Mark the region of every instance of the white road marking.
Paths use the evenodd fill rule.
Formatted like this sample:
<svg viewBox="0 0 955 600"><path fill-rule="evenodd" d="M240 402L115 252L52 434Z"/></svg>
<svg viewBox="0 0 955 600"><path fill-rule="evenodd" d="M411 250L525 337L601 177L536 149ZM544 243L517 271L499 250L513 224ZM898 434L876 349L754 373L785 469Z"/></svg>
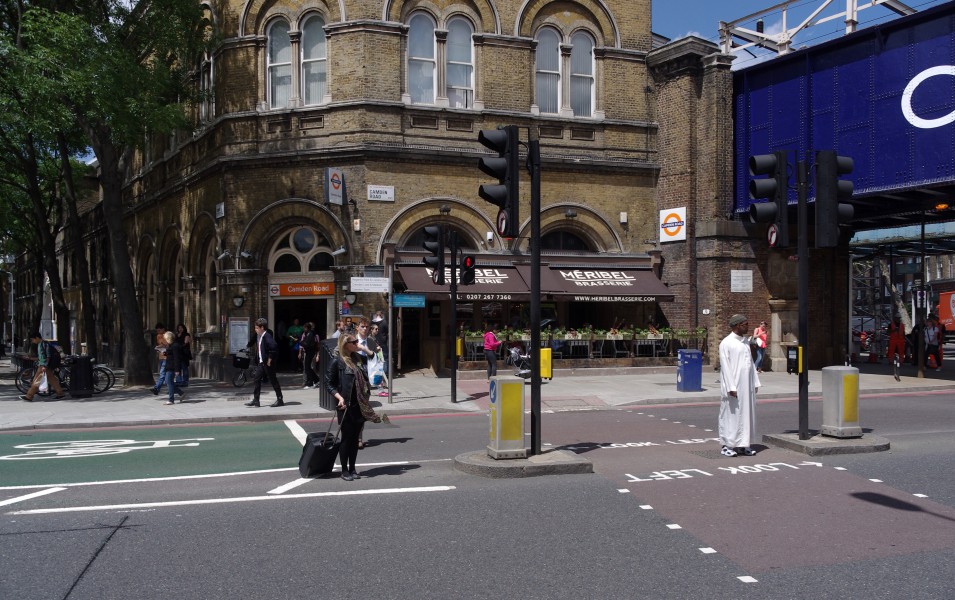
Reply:
<svg viewBox="0 0 955 600"><path fill-rule="evenodd" d="M132 483L144 483L224 477L284 472L289 471L298 471L297 467L282 468L235 472L151 478L81 482L52 484L40 484L17 486L0 487L0 491L5 490L31 489L57 487L73 487ZM427 459L416 461L401 461L370 463L360 463L356 466L364 467L379 466L396 466L414 464L421 464L433 462L449 462L453 459Z"/></svg>
<svg viewBox="0 0 955 600"><path fill-rule="evenodd" d="M414 488L390 488L310 493L275 496L259 496L175 501L129 504L68 507L58 508L17 511L6 513L12 515L21 515L122 510L200 505L206 505L279 500L344 496L367 495L434 492L455 490L455 486L431 486Z"/></svg>
<svg viewBox="0 0 955 600"><path fill-rule="evenodd" d="M759 581L750 576L740 576L736 577L742 582L747 583L755 583Z"/></svg>
<svg viewBox="0 0 955 600"><path fill-rule="evenodd" d="M621 493L628 493L631 491L628 489L618 489L618 492Z"/></svg>
<svg viewBox="0 0 955 600"><path fill-rule="evenodd" d="M842 467L834 467L835 471L836 470L844 471L847 470L846 468Z"/></svg>
<svg viewBox="0 0 955 600"><path fill-rule="evenodd" d="M38 497L65 490L65 487L55 487L53 488L45 489L22 496L0 501L0 506L4 506Z"/></svg>
<svg viewBox="0 0 955 600"><path fill-rule="evenodd" d="M700 551L705 554L711 554L716 553L716 550L712 548L708 547L702 547L704 548L699 548Z"/></svg>
<svg viewBox="0 0 955 600"><path fill-rule="evenodd" d="M639 508L645 510L652 510L653 507L650 505L640 505Z"/></svg>
<svg viewBox="0 0 955 600"><path fill-rule="evenodd" d="M879 479L868 479L872 482L878 483L882 483L883 481Z"/></svg>
<svg viewBox="0 0 955 600"><path fill-rule="evenodd" d="M674 530L682 529L682 527L680 525L676 524L668 524L665 526L669 529Z"/></svg>
<svg viewBox="0 0 955 600"><path fill-rule="evenodd" d="M283 422L288 427L292 434L299 442L303 447L307 437L307 432L294 420L287 420Z"/></svg>
<svg viewBox="0 0 955 600"><path fill-rule="evenodd" d="M924 494L920 494L916 493L918 494L912 494L916 497L921 498L927 498L928 496Z"/></svg>
<svg viewBox="0 0 955 600"><path fill-rule="evenodd" d="M270 494L282 494L289 490L307 483L313 479L307 478L300 478L269 491L265 493Z"/></svg>

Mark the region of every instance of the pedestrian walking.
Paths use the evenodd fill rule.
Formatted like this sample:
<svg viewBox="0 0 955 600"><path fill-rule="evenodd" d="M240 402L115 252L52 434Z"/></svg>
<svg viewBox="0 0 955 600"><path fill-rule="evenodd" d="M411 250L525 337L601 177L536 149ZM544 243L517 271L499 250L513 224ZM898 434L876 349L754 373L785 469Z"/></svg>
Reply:
<svg viewBox="0 0 955 600"><path fill-rule="evenodd" d="M278 345L271 333L268 332L268 321L264 318L258 318L255 323L254 329L256 334L256 347L252 357L256 366L254 373L254 382L253 399L244 405L251 407L260 407L260 396L263 378L268 377L276 394L277 400L269 406L274 407L284 406L282 390L276 374L276 365L278 350Z"/></svg>
<svg viewBox="0 0 955 600"><path fill-rule="evenodd" d="M178 394L182 399L184 396L184 392L180 387L178 383L182 375L182 367L184 360L184 352L183 345L172 331L164 333L164 339L167 345L165 373L165 384L167 388L167 400L164 405L173 405L175 401L175 395Z"/></svg>
<svg viewBox="0 0 955 600"><path fill-rule="evenodd" d="M166 330L162 323L157 323L155 327L156 335L156 345L154 349L157 355L159 365L158 376L155 384L151 389L152 394L157 396L165 382L166 363L168 347L165 336Z"/></svg>
<svg viewBox="0 0 955 600"><path fill-rule="evenodd" d="M300 353L303 366L304 382L303 384L305 389L311 389L317 384L318 378L314 369L317 357L318 343L319 341L317 332L314 329L314 323L308 321L304 326L300 344L301 348Z"/></svg>
<svg viewBox="0 0 955 600"><path fill-rule="evenodd" d="M889 335L889 344L887 353L887 357L894 360L897 354L899 363L904 361L906 357L906 337L904 324L902 323L900 314L895 314L888 327Z"/></svg>
<svg viewBox="0 0 955 600"><path fill-rule="evenodd" d="M347 324L342 320L336 320L334 329L328 337L332 339L337 339L345 332Z"/></svg>
<svg viewBox="0 0 955 600"><path fill-rule="evenodd" d="M176 326L176 340L182 345L182 359L180 363L181 374L178 378L176 384L183 388L189 386L190 370L190 364L193 358L191 347L191 336L185 324L181 323Z"/></svg>
<svg viewBox="0 0 955 600"><path fill-rule="evenodd" d="M750 346L746 339L749 324L745 316L735 313L729 320L731 331L719 344L721 401L718 426L722 455L732 457L742 454L749 456L757 454L750 445L756 433L755 396L761 384L753 362Z"/></svg>
<svg viewBox="0 0 955 600"><path fill-rule="evenodd" d="M383 373L389 376L388 369L389 354L388 343L389 327L382 310L377 310L372 319L372 327L377 326L376 340L381 348L381 352L383 359Z"/></svg>
<svg viewBox="0 0 955 600"><path fill-rule="evenodd" d="M933 368L937 371L941 371L940 338L940 331L937 319L934 315L929 315L928 319L924 328L924 338L926 346L926 367Z"/></svg>
<svg viewBox="0 0 955 600"><path fill-rule="evenodd" d="M484 336L484 351L487 362L487 379L489 382L491 377L496 376L497 372L497 354L502 342L497 337L498 328L496 324L486 326L486 330Z"/></svg>
<svg viewBox="0 0 955 600"><path fill-rule="evenodd" d="M362 429L366 420L374 422L389 422L387 415L377 415L368 402L370 391L365 358L359 351L357 336L349 334L345 334L339 337L338 354L329 366L326 377L326 391L337 400L337 417L341 427L340 461L343 479L349 481L362 478L356 469L356 463Z"/></svg>
<svg viewBox="0 0 955 600"><path fill-rule="evenodd" d="M755 366L757 373L762 373L762 367L768 340L768 326L766 321L761 321L759 325L754 331L753 338L756 348Z"/></svg>
<svg viewBox="0 0 955 600"><path fill-rule="evenodd" d="M373 321L370 328L368 343L369 348L372 350L372 355L369 359L368 366L369 377L372 385L378 387L378 397L386 397L390 394L387 390L388 383L387 378L387 367L384 353L386 349L380 344L379 332L380 324Z"/></svg>
<svg viewBox="0 0 955 600"><path fill-rule="evenodd" d="M30 342L37 345L37 369L29 389L25 395L21 395L20 399L31 403L38 392L42 382L46 380L48 386L54 390L56 399L62 399L64 394L55 370L60 366L59 351L53 347L52 342L44 340L38 331L31 334Z"/></svg>

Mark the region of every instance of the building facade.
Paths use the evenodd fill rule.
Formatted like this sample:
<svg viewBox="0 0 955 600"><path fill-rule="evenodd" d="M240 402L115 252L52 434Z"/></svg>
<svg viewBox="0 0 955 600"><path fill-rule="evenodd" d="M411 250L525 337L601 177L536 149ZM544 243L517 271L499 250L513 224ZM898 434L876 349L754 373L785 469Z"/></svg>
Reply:
<svg viewBox="0 0 955 600"><path fill-rule="evenodd" d="M426 307L395 311L392 326L403 368L446 367L451 327L479 330L489 321L526 328L527 288L499 298L491 288L459 288L459 315L450 315L447 294L421 283L423 226L443 223L481 268L526 270L529 262L529 178L523 181L520 237L506 240L496 232L497 207L479 200L476 189L490 179L476 168L487 151L476 141L479 130L517 124L524 142L533 131L541 145L541 240L543 269L624 278L628 287L605 296L552 287L542 297L544 311L563 327L659 324L681 329L706 328L713 348L732 313L768 314L769 293L758 268L749 294L730 294L731 271L755 265L759 246L733 214L733 129L731 60L714 44L691 36L671 43L651 34L650 0L592 0L519 2L515 0L316 0L306 3L232 0L205 5L220 44L197 63L196 84L209 93L196 112L196 129L149 141L129 173L126 220L146 337L156 323L185 323L194 336L195 371L201 376L219 376L231 352L246 345L253 320L264 315L279 335L296 320L314 322L323 337L340 317L355 318L388 308L389 293L351 290L353 277L386 277L393 293L425 293ZM661 242L661 210L685 209L685 241ZM104 342L121 339L107 287L96 298ZM106 247L102 226L89 227L91 265L105 265ZM76 285L67 291L74 312L80 306Z"/></svg>

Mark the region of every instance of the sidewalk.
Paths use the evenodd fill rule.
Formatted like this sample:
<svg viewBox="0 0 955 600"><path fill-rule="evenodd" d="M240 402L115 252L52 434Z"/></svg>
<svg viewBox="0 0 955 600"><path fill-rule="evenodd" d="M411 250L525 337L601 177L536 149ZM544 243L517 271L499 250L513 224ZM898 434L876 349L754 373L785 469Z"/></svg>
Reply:
<svg viewBox="0 0 955 600"><path fill-rule="evenodd" d="M319 406L318 391L301 389L301 376L297 374L280 374L286 406L275 408L267 407L275 398L270 386L263 388L262 408L250 408L243 405L251 399L252 385L237 389L229 383L206 380L193 380L187 389L184 403L165 407L165 395L154 396L147 388L116 388L90 398L56 400L37 397L33 403L22 402L13 380L14 369L7 358L0 361L0 430L117 426L122 425L159 425L212 422L306 419L323 418L331 413ZM718 373L704 364L702 378L703 392L677 392L676 367L633 369L621 375L618 370L589 373L579 369L572 373L555 372L555 379L541 383L542 411L603 408L630 405L708 402L719 402ZM487 382L483 379L458 379L457 403L451 403L450 378L438 378L429 372L412 372L393 380L393 400L372 395L372 403L378 411L394 415L421 413L463 413L486 412L488 405ZM901 383L893 379L891 365L863 363L855 366L860 369L860 393L906 393L938 389L955 390L955 364L940 372L926 371L924 379L917 379L914 366L904 365ZM761 400L798 397L798 376L767 371L760 375L762 386L757 397ZM821 397L822 371L810 371L810 399ZM531 391L529 383L525 388L525 401L529 407ZM509 369L501 369L500 375L510 374Z"/></svg>

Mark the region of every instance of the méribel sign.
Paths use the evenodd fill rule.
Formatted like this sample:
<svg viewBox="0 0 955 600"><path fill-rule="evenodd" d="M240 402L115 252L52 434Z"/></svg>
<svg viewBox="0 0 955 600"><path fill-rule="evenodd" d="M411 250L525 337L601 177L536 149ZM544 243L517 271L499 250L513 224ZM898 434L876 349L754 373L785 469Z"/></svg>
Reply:
<svg viewBox="0 0 955 600"><path fill-rule="evenodd" d="M955 181L955 56L955 23L949 5L943 5L738 71L735 75L735 211L744 212L752 202L748 195L749 176L747 157L779 150L798 151L800 157L815 150L832 149L855 160L852 176L856 196ZM795 192L790 190L790 203L795 202Z"/></svg>

